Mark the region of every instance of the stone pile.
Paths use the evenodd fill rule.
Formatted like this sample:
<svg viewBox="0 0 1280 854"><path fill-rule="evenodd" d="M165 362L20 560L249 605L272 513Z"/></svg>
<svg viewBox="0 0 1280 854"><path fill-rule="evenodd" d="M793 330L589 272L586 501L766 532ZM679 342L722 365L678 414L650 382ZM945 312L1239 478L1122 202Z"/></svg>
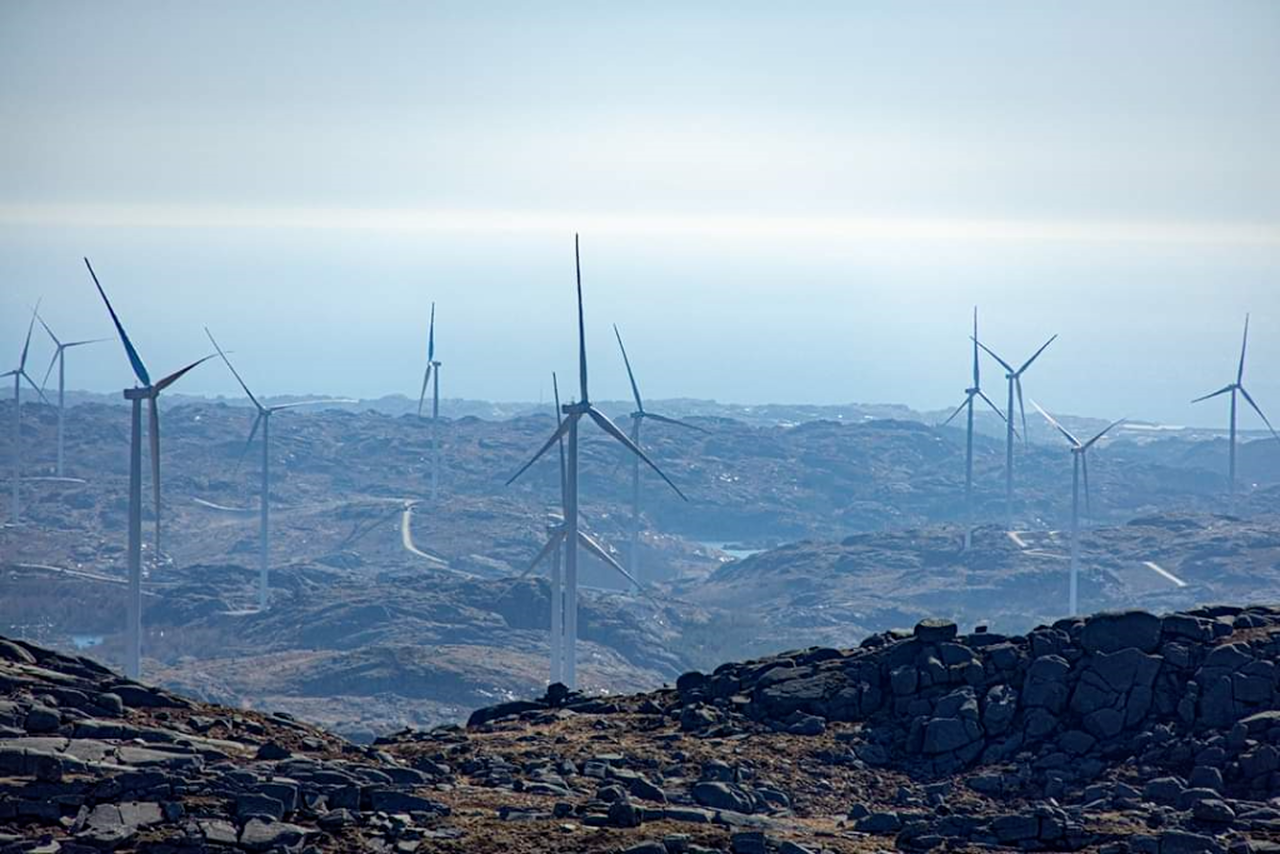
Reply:
<svg viewBox="0 0 1280 854"><path fill-rule="evenodd" d="M840 748L821 755L824 762L867 772L904 773L933 791L902 797L901 808L884 810L851 803L847 819L858 832L891 837L898 848L923 850L950 843L1055 850L1101 849L1139 852L1224 851L1234 843L1241 850L1271 850L1263 840L1280 834L1280 608L1213 606L1160 617L1136 611L1064 620L1012 638L982 630L963 635L947 621L924 621L911 630L869 636L856 650L814 648L682 675L674 689L610 705L634 712L641 701L691 735L710 740L766 737L770 734L819 735L837 724ZM730 782L705 782L690 790L697 802L750 814L760 805ZM471 725L483 728L511 713L532 720L575 703L562 695L541 701L478 711ZM949 808L947 794L960 789L986 798L978 812ZM1131 822L1131 833L1099 834L1100 817L1118 815Z"/></svg>

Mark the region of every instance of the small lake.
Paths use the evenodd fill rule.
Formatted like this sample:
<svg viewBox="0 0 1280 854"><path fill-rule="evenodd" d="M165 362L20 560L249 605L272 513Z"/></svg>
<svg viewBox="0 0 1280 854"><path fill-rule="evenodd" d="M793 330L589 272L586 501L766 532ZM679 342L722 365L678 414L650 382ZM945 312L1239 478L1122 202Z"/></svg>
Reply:
<svg viewBox="0 0 1280 854"><path fill-rule="evenodd" d="M741 560L764 551L764 549L744 549L731 547L738 544L732 543L709 541L698 541L700 545L720 551L728 555L736 560Z"/></svg>

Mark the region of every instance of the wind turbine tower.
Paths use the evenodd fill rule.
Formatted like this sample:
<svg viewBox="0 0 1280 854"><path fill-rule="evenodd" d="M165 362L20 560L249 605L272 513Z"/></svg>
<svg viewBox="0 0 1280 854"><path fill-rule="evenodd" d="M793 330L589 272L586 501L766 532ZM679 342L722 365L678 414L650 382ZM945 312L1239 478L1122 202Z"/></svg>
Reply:
<svg viewBox="0 0 1280 854"><path fill-rule="evenodd" d="M1246 314L1241 352L1235 381L1214 392L1194 399L1192 403L1204 401L1230 392L1229 455L1229 496L1234 505L1237 489L1236 472L1238 395L1242 396L1260 417L1273 435L1280 441L1280 437L1272 426L1270 421L1243 385L1243 377L1247 347L1250 315Z"/></svg>
<svg viewBox="0 0 1280 854"><path fill-rule="evenodd" d="M214 356L206 356L153 383L147 370L105 293L89 261L86 257L85 264L111 317L139 385L124 390L123 395L131 404L130 477L128 532L128 590L127 594L125 675L136 680L141 674L141 514L142 401L148 401L150 426L149 432L155 519L155 560L159 562L161 526L160 505L160 461L158 395L195 367Z"/></svg>
<svg viewBox="0 0 1280 854"><path fill-rule="evenodd" d="M577 275L577 292L580 394L579 400L562 406L561 410L566 417L535 455L508 480L508 484L514 482L563 437L567 438L567 453L564 483L565 491L565 600L564 608L565 646L564 684L571 689L576 688L577 585L578 546L581 540L578 488L578 450L579 422L584 416L595 422L598 427L651 467L683 499L688 500L675 485L641 449L606 416L591 403L588 390L588 368L586 353L578 237L575 233L575 264Z"/></svg>
<svg viewBox="0 0 1280 854"><path fill-rule="evenodd" d="M1073 458L1073 474L1071 528L1071 543L1069 597L1069 616L1075 616L1079 613L1078 604L1078 581L1080 557L1079 531L1080 509L1080 488L1082 474L1086 509L1089 504L1089 487L1087 453L1100 439L1126 419L1121 419L1112 423L1086 442L1082 442L1058 422L1033 400L1033 405L1053 427L1054 427L1068 440Z"/></svg>
<svg viewBox="0 0 1280 854"><path fill-rule="evenodd" d="M1015 390L1023 427L1023 440L1027 442L1027 428L1025 410L1023 403L1022 376L1044 351L1059 336L1055 334L1049 339L1028 359L1017 370L979 340L977 344L1005 369L1008 388L1006 428L1006 520L1008 529L1012 530L1014 525L1013 494L1014 450L1015 430L1012 417L1014 409Z"/></svg>
<svg viewBox="0 0 1280 854"><path fill-rule="evenodd" d="M971 548L971 539L974 522L974 513L972 496L974 449L974 418L975 398L980 398L1003 420L1007 420L1005 416L981 389L978 336L977 307L973 312L973 349L972 386L965 391L966 398L940 426L946 426L963 410L967 410L966 465L965 495L966 517L966 525L964 539L964 550Z"/></svg>
<svg viewBox="0 0 1280 854"><path fill-rule="evenodd" d="M645 419L677 426L705 434L710 432L702 428L680 420L646 410L624 345L616 323L613 327L628 375L636 407L631 415L632 423L631 440L637 447L641 447L641 428ZM632 455L632 517L631 540L628 558L629 571L638 578L640 574L639 569L639 555L641 524L640 508L641 500L641 481L640 458Z"/></svg>

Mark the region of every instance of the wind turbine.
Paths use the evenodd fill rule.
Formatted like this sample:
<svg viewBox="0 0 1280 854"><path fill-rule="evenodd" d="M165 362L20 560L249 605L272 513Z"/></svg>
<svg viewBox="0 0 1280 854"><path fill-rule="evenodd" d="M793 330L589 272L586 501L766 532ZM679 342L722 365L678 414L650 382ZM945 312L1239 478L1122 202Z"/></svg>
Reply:
<svg viewBox="0 0 1280 854"><path fill-rule="evenodd" d="M980 397L1003 421L1007 418L980 388L980 378L977 311L976 305L973 311L973 351L972 386L965 390L966 398L940 426L946 426L963 410L967 410L966 471L965 489L966 523L964 542L964 550L970 549L974 515L972 497L974 449L974 399Z"/></svg>
<svg viewBox="0 0 1280 854"><path fill-rule="evenodd" d="M1006 427L1006 517L1008 529L1013 530L1013 467L1015 430L1013 420L1015 390L1023 427L1023 440L1027 442L1027 425L1022 390L1021 377L1044 351L1058 337L1056 333L1049 339L1028 359L1017 370L974 336L976 343L1005 369L1008 389Z"/></svg>
<svg viewBox="0 0 1280 854"><path fill-rule="evenodd" d="M1081 477L1083 472L1084 489L1086 508L1089 504L1089 488L1087 454L1090 448L1115 427L1124 422L1125 418L1113 422L1086 442L1082 442L1059 423L1046 411L1033 400L1033 405L1051 425L1057 429L1070 443L1073 457L1073 476L1072 499L1070 575L1069 590L1069 616L1078 615L1079 530L1080 488Z"/></svg>
<svg viewBox="0 0 1280 854"><path fill-rule="evenodd" d="M1235 382L1209 394L1194 399L1192 403L1204 401L1227 393L1231 393L1229 436L1229 493L1233 502L1236 494L1237 394L1242 395L1246 401L1262 419L1272 434L1280 441L1280 437L1269 420L1243 385L1243 376L1248 339L1249 315L1246 314L1241 352Z"/></svg>
<svg viewBox="0 0 1280 854"><path fill-rule="evenodd" d="M432 428L433 454L431 478L431 497L433 501L438 497L438 477L440 461L439 424L439 370L442 363L434 358L434 329L435 303L432 302L429 331L428 358L418 408L418 417L421 418L429 380L432 381Z"/></svg>
<svg viewBox="0 0 1280 854"><path fill-rule="evenodd" d="M34 325L38 314L39 303L37 303L30 320L19 363L17 368L0 375L0 377L14 376L14 400L12 456L13 462L12 487L11 524L16 525L20 523L21 433L21 380L25 379L47 404L48 400L26 371L25 367L28 359L30 343Z"/></svg>
<svg viewBox="0 0 1280 854"><path fill-rule="evenodd" d="M41 384L43 388L56 364L59 376L58 397L57 450L56 476L60 478L64 476L64 445L65 383L65 351L72 348L102 342L109 339L103 338L66 342L61 342L43 319L37 315L37 319L55 344L56 350Z"/></svg>
<svg viewBox="0 0 1280 854"><path fill-rule="evenodd" d="M651 412L645 409L631 365L617 325L612 326L624 360L637 409L631 415L632 423L631 440L637 447L641 446L641 429L643 421L647 419L674 425L706 434L710 432L703 428L677 419ZM640 509L641 490L640 471L640 459L632 455L632 520L631 540L628 563L631 573L639 577L639 544L641 528Z"/></svg>
<svg viewBox="0 0 1280 854"><path fill-rule="evenodd" d="M262 430L262 476L260 496L260 568L258 597L260 610L264 611L268 609L269 575L269 497L270 493L269 444L270 416L278 411L304 406L320 404L351 403L349 399L320 399L265 406L254 396L218 344L206 326L206 333L217 352L256 408L257 414L240 458L242 458L250 446L260 426Z"/></svg>
<svg viewBox="0 0 1280 854"><path fill-rule="evenodd" d="M591 403L589 397L578 235L575 233L575 261L577 284L580 396L577 402L564 405L561 410L566 417L535 455L508 480L508 484L515 481L563 437L567 437L568 443L564 484L565 527L563 540L567 545L565 552L565 602L564 629L565 639L563 683L572 690L576 684L577 593L577 557L580 532L578 485L578 447L579 421L585 416L652 468L683 499L688 499L644 452L606 416Z"/></svg>
<svg viewBox="0 0 1280 854"><path fill-rule="evenodd" d="M130 456L130 482L128 536L128 595L127 599L125 675L136 680L141 674L141 526L142 504L141 488L142 400L148 401L150 450L155 519L155 540L154 559L159 562L161 529L160 500L160 461L158 395L195 367L214 356L206 356L153 383L147 370L104 291L89 261L86 257L85 264L111 317L139 385L123 390L123 396L132 403Z"/></svg>
<svg viewBox="0 0 1280 854"><path fill-rule="evenodd" d="M567 478L564 439L562 435L558 441L561 478L561 513L552 516L547 528L549 540L515 581L521 580L545 560L551 559L551 615L550 644L551 652L550 683L562 682L565 677L566 630L564 616L564 590L561 557L567 535L566 516L564 509L567 496ZM599 542L579 526L578 541L582 547L612 568L643 592L643 588L636 578L619 564ZM558 428L562 422L557 379L553 372L553 388Z"/></svg>

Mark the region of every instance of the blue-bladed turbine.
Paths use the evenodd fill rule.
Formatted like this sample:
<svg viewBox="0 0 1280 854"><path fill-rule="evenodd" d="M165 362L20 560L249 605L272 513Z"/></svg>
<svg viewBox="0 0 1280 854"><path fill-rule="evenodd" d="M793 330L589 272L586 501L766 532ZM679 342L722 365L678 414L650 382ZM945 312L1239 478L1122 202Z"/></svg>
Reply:
<svg viewBox="0 0 1280 854"><path fill-rule="evenodd" d="M42 388L46 385L49 377L56 365L58 369L58 407L56 477L65 477L64 468L64 425L65 403L65 351L80 346L103 342L109 339L103 338L64 342L59 339L42 317L36 316L55 346L55 351L41 383Z"/></svg>
<svg viewBox="0 0 1280 854"><path fill-rule="evenodd" d="M1061 433L1070 444L1070 449L1073 456L1073 474L1071 528L1071 546L1069 596L1069 616L1078 615L1078 580L1080 557L1079 531L1080 525L1080 490L1082 475L1086 508L1089 504L1089 488L1087 454L1094 445L1115 427L1123 423L1125 419L1114 421L1086 442L1082 442L1056 420L1033 400L1033 405L1049 423Z"/></svg>
<svg viewBox="0 0 1280 854"><path fill-rule="evenodd" d="M1016 391L1017 403L1023 426L1023 440L1027 443L1027 426L1025 410L1023 403L1022 376L1044 351L1058 337L1056 333L1050 338L1017 369L1012 366L974 336L979 346L1000 364L1005 369L1008 389L1006 428L1006 520L1009 531L1013 529L1013 492L1014 446L1015 430L1013 420L1013 415Z"/></svg>
<svg viewBox="0 0 1280 854"><path fill-rule="evenodd" d="M646 410L624 345L618 328L615 323L613 328L626 368L636 407L635 411L631 413L632 427L630 438L637 447L641 447L641 429L645 419L673 425L706 434L710 432L703 428L683 421ZM631 540L628 558L629 569L634 576L640 578L639 561L639 544L641 528L641 473L639 457L632 455L632 515Z"/></svg>
<svg viewBox="0 0 1280 854"><path fill-rule="evenodd" d="M970 548L974 517L972 496L974 451L974 420L975 398L982 399L1004 422L1007 418L980 388L980 370L977 309L975 305L973 312L973 334L971 339L973 347L972 378L972 385L965 390L965 399L940 426L946 426L962 411L967 410L966 465L965 495L966 519L964 546L966 550Z"/></svg>
<svg viewBox="0 0 1280 854"><path fill-rule="evenodd" d="M157 401L159 394L191 370L214 356L208 355L153 383L148 372L105 293L89 261L86 257L85 264L110 315L139 385L124 390L123 396L132 402L130 458L130 484L128 538L128 587L126 632L125 674L134 680L141 676L141 527L142 505L141 489L142 401L147 400L149 411L149 435L155 520L154 559L158 565L160 557L161 517L160 496L160 427Z"/></svg>
<svg viewBox="0 0 1280 854"><path fill-rule="evenodd" d="M39 304L37 303L32 315L17 368L0 375L0 377L12 376L14 383L14 403L12 453L11 517L10 522L15 525L20 523L21 509L20 498L21 462L21 382L24 378L46 403L49 403L43 392L26 371L26 367L33 329L38 315Z"/></svg>
<svg viewBox="0 0 1280 854"><path fill-rule="evenodd" d="M588 369L585 345L585 332L578 237L575 233L575 261L577 288L577 308L580 392L580 400L562 406L561 411L566 416L549 439L506 483L511 484L563 438L567 439L566 469L563 481L565 498L564 503L565 582L564 627L565 644L563 682L572 690L576 685L577 590L577 555L581 537L578 491L578 447L579 421L585 416L656 472L683 500L687 498L649 457L620 429L591 403L588 388Z"/></svg>
<svg viewBox="0 0 1280 854"><path fill-rule="evenodd" d="M350 403L355 401L347 399L324 399L300 401L268 406L261 403L249 389L207 327L205 331L216 351L257 410L256 416L249 435L241 454L242 459L252 443L260 426L262 431L262 462L260 500L260 530L259 545L260 569L258 591L259 610L266 611L269 605L269 576L270 554L269 531L270 479L269 433L270 429L270 416L277 411L312 405Z"/></svg>
<svg viewBox="0 0 1280 854"><path fill-rule="evenodd" d="M418 407L418 417L421 418L429 381L432 387L432 443L431 498L434 502L438 496L440 457L439 417L439 375L441 364L434 356L435 346L434 336L435 302L431 307L429 328L428 357Z"/></svg>
<svg viewBox="0 0 1280 854"><path fill-rule="evenodd" d="M1214 392L1194 399L1192 403L1200 402L1230 393L1229 454L1229 494L1233 502L1236 494L1236 467L1238 395L1243 397L1265 423L1273 436L1280 440L1280 436L1243 384L1243 377L1247 347L1250 315L1246 314L1242 344L1235 381Z"/></svg>

